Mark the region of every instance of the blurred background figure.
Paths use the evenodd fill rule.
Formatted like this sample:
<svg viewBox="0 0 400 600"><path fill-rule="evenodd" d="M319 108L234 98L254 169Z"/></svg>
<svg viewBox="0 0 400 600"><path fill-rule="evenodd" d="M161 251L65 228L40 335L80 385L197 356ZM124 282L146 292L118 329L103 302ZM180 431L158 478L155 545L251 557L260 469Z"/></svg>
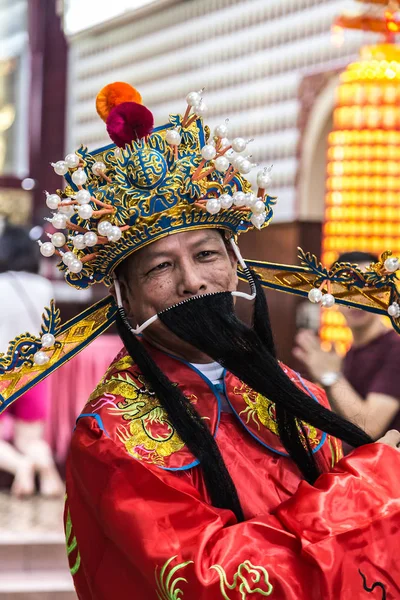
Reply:
<svg viewBox="0 0 400 600"><path fill-rule="evenodd" d="M333 350L326 352L322 349L319 337L312 330L301 330L296 337L296 345L293 351L294 356L304 365L313 380L323 386L327 391L333 410L362 427L376 440L390 428L400 428L400 387L398 381L400 358L400 338L392 328L388 329L379 315L362 311L354 308L340 307L339 309L344 316L353 336L353 345L343 358ZM364 270L373 262L377 262L377 256L363 252L348 252L339 256L338 260L342 262L357 263Z"/></svg>
<svg viewBox="0 0 400 600"><path fill-rule="evenodd" d="M10 473L14 476L11 492L18 497L32 495L35 491L35 474L39 475L39 485L40 493L46 496L61 495L65 489L53 461L50 448L44 439L44 429L48 399L47 382L43 382L27 393L4 414L0 415L0 468ZM53 292L51 283L39 274L39 248L24 229L16 226L4 224L0 233L0 291L1 303L0 340L0 352L7 353L8 342L24 331L28 331L38 335L40 330L43 308L49 305ZM12 443L6 439L11 436L5 425L12 416Z"/></svg>

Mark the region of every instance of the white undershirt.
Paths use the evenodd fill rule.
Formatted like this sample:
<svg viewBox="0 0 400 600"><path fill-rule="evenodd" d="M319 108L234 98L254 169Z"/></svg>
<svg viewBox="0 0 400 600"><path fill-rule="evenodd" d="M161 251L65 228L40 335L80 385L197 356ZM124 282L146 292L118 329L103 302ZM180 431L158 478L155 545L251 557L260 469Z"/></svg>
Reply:
<svg viewBox="0 0 400 600"><path fill-rule="evenodd" d="M220 364L216 362L208 363L197 364L191 363L194 368L201 372L204 377L211 381L213 385L223 384L223 376L224 368ZM224 412L233 412L224 394L220 392L219 396L221 403L221 410Z"/></svg>

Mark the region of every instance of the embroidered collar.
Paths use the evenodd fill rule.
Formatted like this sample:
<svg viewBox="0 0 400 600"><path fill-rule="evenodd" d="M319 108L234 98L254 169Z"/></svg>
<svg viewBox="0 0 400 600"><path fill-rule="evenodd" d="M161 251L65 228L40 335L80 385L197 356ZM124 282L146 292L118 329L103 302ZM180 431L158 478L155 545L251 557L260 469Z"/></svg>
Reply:
<svg viewBox="0 0 400 600"><path fill-rule="evenodd" d="M178 470L189 469L199 463L188 450L169 421L168 416L153 392L130 357L124 349L116 358L108 370L105 376L91 396L80 418L90 416L95 417L107 434L120 444L136 459L148 462L168 470ZM278 436L274 403L253 390L231 373L224 371L224 394L238 420L251 436L270 451L287 456ZM148 346L148 350L158 365L171 381L177 385L208 424L213 435L217 435L221 409L221 402L217 388L193 365ZM307 425L309 440L314 452L318 451L325 441L327 435ZM305 384L299 375L282 365L282 367L291 378L317 401L322 401Z"/></svg>

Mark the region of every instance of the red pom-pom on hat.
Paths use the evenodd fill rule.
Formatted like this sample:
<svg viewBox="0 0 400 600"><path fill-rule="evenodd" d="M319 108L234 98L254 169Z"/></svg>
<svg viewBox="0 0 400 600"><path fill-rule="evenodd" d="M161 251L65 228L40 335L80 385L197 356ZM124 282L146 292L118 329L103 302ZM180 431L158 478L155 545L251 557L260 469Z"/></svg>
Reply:
<svg viewBox="0 0 400 600"><path fill-rule="evenodd" d="M120 147L125 147L125 145L143 138L150 134L154 125L154 117L150 110L141 104L134 102L124 102L113 108L110 112L106 122L107 131L110 137L115 144Z"/></svg>

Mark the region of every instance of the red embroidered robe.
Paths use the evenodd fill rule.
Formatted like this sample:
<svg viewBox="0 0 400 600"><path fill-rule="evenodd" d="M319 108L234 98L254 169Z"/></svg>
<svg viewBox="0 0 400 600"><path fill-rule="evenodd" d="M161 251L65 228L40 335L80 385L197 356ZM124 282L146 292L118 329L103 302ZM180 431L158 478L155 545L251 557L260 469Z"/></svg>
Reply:
<svg viewBox="0 0 400 600"><path fill-rule="evenodd" d="M67 496L65 512L65 526L70 567L80 600L256 600L266 597L276 600L311 600L400 599L400 562L398 555L400 520L400 452L379 443L366 446L341 459L341 448L336 440L311 428L307 431L320 467L324 472L313 487L304 482L292 461L288 458L277 437L273 404L250 389L229 372L224 377L226 395L233 413L221 412L218 394L212 384L188 364L152 349L153 357L172 382L177 384L209 424L238 491L246 521L238 524L231 511L211 507L200 469L171 426L164 411L126 352L120 353L91 397L77 421L67 467ZM325 394L317 387L304 382L293 372L283 367L293 379L319 402L327 404Z"/></svg>

